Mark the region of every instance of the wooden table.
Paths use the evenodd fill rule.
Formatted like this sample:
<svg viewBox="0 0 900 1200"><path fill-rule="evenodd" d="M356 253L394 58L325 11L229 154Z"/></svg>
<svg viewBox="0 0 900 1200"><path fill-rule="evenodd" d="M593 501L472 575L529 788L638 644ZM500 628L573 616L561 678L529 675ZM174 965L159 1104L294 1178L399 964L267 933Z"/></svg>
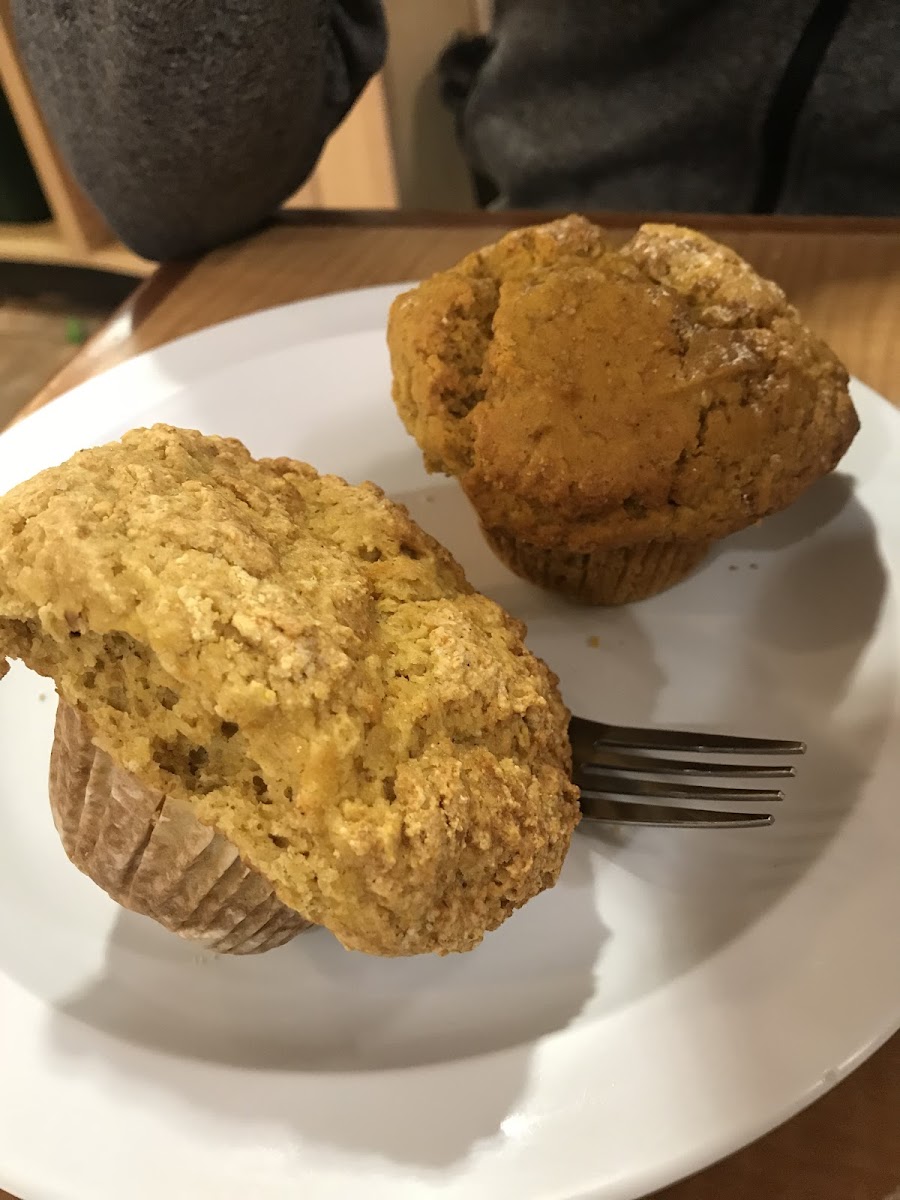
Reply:
<svg viewBox="0 0 900 1200"><path fill-rule="evenodd" d="M418 217L401 214L309 215L283 221L248 240L214 252L196 263L167 266L141 286L115 318L28 407L37 408L68 388L135 354L224 319L278 304L342 289L412 279L444 267L493 238L514 221L509 217ZM828 220L709 217L691 221L737 248L762 273L778 280L809 321L833 346L854 374L900 404L900 221ZM757 1143L704 1172L658 1194L658 1200L900 1200L900 1034L855 1073L815 1105ZM622 237L637 223L634 217L613 217L604 221Z"/></svg>

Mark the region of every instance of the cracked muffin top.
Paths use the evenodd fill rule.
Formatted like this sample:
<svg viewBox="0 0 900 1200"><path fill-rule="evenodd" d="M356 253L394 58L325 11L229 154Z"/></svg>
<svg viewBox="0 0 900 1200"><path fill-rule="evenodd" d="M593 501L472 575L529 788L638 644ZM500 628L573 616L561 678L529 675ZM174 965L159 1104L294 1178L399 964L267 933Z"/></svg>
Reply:
<svg viewBox="0 0 900 1200"><path fill-rule="evenodd" d="M255 461L240 443L158 425L80 454L14 489L0 501L0 655L16 657L55 681L61 697L83 716L98 746L146 785L189 802L199 819L231 839L246 862L271 880L279 897L313 922L329 927L346 946L384 955L467 950L529 898L555 882L578 817L577 794L569 781L568 717L551 672L523 646L523 627L470 588L453 558L371 483L356 488L289 459Z"/></svg>
<svg viewBox="0 0 900 1200"><path fill-rule="evenodd" d="M723 536L785 505L839 460L858 429L843 365L802 322L777 285L762 279L733 251L694 231L670 225L646 225L619 250L603 231L581 217L570 218L516 231L397 298L388 325L396 403L430 470L457 475L484 523L543 545L586 550L660 538Z"/></svg>

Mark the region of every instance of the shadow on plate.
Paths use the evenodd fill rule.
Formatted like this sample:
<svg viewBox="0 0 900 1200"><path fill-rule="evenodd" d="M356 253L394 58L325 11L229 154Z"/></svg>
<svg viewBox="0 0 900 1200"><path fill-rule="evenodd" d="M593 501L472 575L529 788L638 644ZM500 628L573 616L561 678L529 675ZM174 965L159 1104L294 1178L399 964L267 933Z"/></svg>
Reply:
<svg viewBox="0 0 900 1200"><path fill-rule="evenodd" d="M121 911L108 939L104 971L84 989L56 1003L48 1029L48 1052L64 1061L66 1074L83 1070L118 1093L124 1088L161 1093L173 1119L197 1120L197 1112L235 1126L241 1139L251 1127L288 1127L308 1144L435 1169L462 1160L478 1145L502 1136L528 1081L534 1043L574 1022L594 990L594 968L604 936L594 906L576 902L588 887L593 864L587 847L575 846L557 889L533 901L471 953L457 957L382 960L344 951L326 930L312 930L281 949L248 960L200 953L145 919ZM453 1068L476 1055L477 1088L436 1085L433 1072L413 1069L443 1063ZM395 1085L385 1084L383 1072L400 1070ZM242 1072L222 1076L222 1065Z"/></svg>
<svg viewBox="0 0 900 1200"><path fill-rule="evenodd" d="M838 518L848 504L853 503L854 482L852 478L840 473L833 473L819 481L787 509L766 518L755 525L716 544L714 553L741 551L762 553L792 547L812 536Z"/></svg>
<svg viewBox="0 0 900 1200"><path fill-rule="evenodd" d="M93 1088L127 1098L133 1112L145 1109L168 1122L196 1131L198 1140L221 1148L221 1172L229 1172L229 1139L254 1162L268 1163L263 1148L270 1144L295 1160L295 1171L314 1170L322 1158L334 1169L333 1151L349 1155L355 1171L387 1161L429 1171L460 1163L478 1148L503 1139L515 1121L515 1110L528 1084L532 1051L525 1046L477 1060L471 1074L411 1070L385 1076L382 1072L324 1073L244 1070L235 1072L185 1056L164 1054L112 1039L59 1013L53 1023L48 1050L68 1079L82 1073ZM97 1153L102 1151L104 1132L97 1131Z"/></svg>
<svg viewBox="0 0 900 1200"><path fill-rule="evenodd" d="M727 561L712 562L680 590L686 612L710 633L710 653L728 668L699 661L694 665L694 692L708 679L718 715L711 728L805 739L808 755L797 762L797 778L785 784L786 798L771 829L708 833L704 831L620 833L616 841L617 861L658 891L662 925L650 953L666 952L670 971L688 969L740 935L780 901L821 858L862 797L864 783L888 735L898 686L896 662L865 662L865 653L881 616L886 579L871 518L853 494L851 480L837 475L821 483L789 510L726 542L721 555L752 554L759 570L729 572ZM729 588L743 591L749 605L738 645L725 643L729 627L721 619ZM784 969L800 953L807 930L793 929L772 954L772 970ZM679 677L690 677L687 664Z"/></svg>
<svg viewBox="0 0 900 1200"><path fill-rule="evenodd" d="M592 864L584 844L572 851L557 888L531 902L469 954L384 960L344 950L325 929L305 932L286 947L256 957L219 956L199 951L147 920L121 910L107 940L104 970L84 991L56 1003L59 1011L125 1040L171 1054L253 1069L326 1072L407 1068L460 1059L530 1043L569 1026L593 992L593 973L604 935L593 905L572 898L590 892ZM556 936L562 924L568 930L565 940Z"/></svg>

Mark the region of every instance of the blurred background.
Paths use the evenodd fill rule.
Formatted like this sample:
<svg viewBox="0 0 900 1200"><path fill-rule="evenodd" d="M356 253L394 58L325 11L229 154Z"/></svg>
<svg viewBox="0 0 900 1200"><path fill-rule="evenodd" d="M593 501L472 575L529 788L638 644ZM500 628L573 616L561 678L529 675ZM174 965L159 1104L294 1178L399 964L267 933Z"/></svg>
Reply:
<svg viewBox="0 0 900 1200"><path fill-rule="evenodd" d="M41 118L16 51L7 0L0 0L0 397L0 426L44 385L115 306L153 267L115 242L108 228L68 174ZM478 182L472 179L456 143L452 105L455 69L437 69L443 52L455 37L475 38L488 27L490 0L385 0L392 42L384 71L369 84L350 115L329 142L312 178L288 203L293 208L347 208L472 209L478 204Z"/></svg>

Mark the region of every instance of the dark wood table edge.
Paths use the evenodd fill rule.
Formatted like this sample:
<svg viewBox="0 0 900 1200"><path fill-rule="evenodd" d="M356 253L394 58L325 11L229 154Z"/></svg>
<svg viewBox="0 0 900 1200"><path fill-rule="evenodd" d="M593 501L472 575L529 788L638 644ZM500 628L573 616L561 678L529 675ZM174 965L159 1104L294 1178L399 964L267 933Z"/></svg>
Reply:
<svg viewBox="0 0 900 1200"><path fill-rule="evenodd" d="M283 210L276 222L301 227L329 227L418 228L430 226L437 228L520 226L550 221L577 211L596 223L618 229L631 228L643 223L672 223L703 229L728 229L737 232L771 232L824 234L829 233L895 234L900 238L900 217L821 216L811 215L701 213L646 210L633 212L582 209L546 210L518 209L492 211L394 210Z"/></svg>

